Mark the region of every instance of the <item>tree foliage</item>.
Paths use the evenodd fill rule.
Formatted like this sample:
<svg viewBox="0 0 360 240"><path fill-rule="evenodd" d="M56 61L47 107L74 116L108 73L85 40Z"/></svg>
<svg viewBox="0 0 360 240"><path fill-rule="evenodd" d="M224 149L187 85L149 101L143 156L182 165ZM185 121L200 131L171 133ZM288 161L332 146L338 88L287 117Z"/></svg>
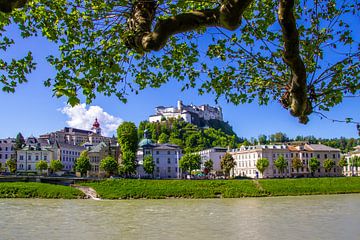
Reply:
<svg viewBox="0 0 360 240"><path fill-rule="evenodd" d="M143 165L144 171L148 174L153 175L153 173L155 169L155 164L153 160L153 157L150 155L145 155L143 161Z"/></svg>
<svg viewBox="0 0 360 240"><path fill-rule="evenodd" d="M23 148L25 144L25 140L22 134L19 132L16 137L15 141L15 145L14 146L15 150L19 150Z"/></svg>
<svg viewBox="0 0 360 240"><path fill-rule="evenodd" d="M323 166L325 169L326 170L329 172L332 171L330 170L336 166L336 162L334 160L330 159L325 159L323 163Z"/></svg>
<svg viewBox="0 0 360 240"><path fill-rule="evenodd" d="M200 128L195 125L186 122L181 119L169 119L161 122L155 122L151 123L146 121L140 122L138 130L138 136L143 136L145 129L146 129L154 142L164 142L168 137L168 143L179 145L187 153L196 152L207 148L216 147L229 147L235 148L238 142L238 137L235 135L228 135L219 129L209 128Z"/></svg>
<svg viewBox="0 0 360 240"><path fill-rule="evenodd" d="M303 163L300 158L296 157L293 157L291 164L292 164L292 168L296 169L297 172L299 172L299 170L302 166L303 168Z"/></svg>
<svg viewBox="0 0 360 240"><path fill-rule="evenodd" d="M266 158L262 158L258 159L256 163L256 167L260 172L263 176L264 171L268 168L269 164L270 164L268 159Z"/></svg>
<svg viewBox="0 0 360 240"><path fill-rule="evenodd" d="M110 176L110 175L115 174L118 172L118 163L112 156L108 156L106 157L100 161L100 169L106 172L106 174Z"/></svg>
<svg viewBox="0 0 360 240"><path fill-rule="evenodd" d="M84 150L86 151L82 151L79 157L80 158L77 158L74 165L75 171L80 172L81 176L85 175L87 172L87 171L91 170L91 166L89 157L88 156L88 151Z"/></svg>
<svg viewBox="0 0 360 240"><path fill-rule="evenodd" d="M17 168L17 164L16 159L11 158L7 160L5 164L8 169L10 173L14 174L15 173Z"/></svg>
<svg viewBox="0 0 360 240"><path fill-rule="evenodd" d="M52 86L56 96L67 96L69 104L79 103L78 93L84 95L89 103L95 98L97 93L108 95L114 94L124 102L129 91L137 92L147 87L158 87L167 82L174 79L183 83L183 89L192 88L198 89L199 94L212 93L217 98L224 97L227 101L237 104L251 102L257 99L260 104L266 104L272 100L277 100L303 123L307 122L309 114L320 111L326 111L343 101L345 97L358 95L360 87L358 82L359 70L359 36L353 33L357 27L357 19L360 6L356 1L330 0L249 0L191 1L139 0L129 1L85 0L63 0L59 1L37 0L10 0L1 2L0 11L8 12L17 7L23 7L9 14L0 14L0 29L3 33L0 40L2 55L14 45L13 39L6 31L8 25L15 22L24 38L42 35L59 46L59 53L50 53L46 60L58 71L56 75L45 80L45 86ZM2 57L0 64L3 73L0 81L5 92L13 92L17 85L27 81L26 75L35 69L32 53L28 52L23 58L10 60Z"/></svg>
<svg viewBox="0 0 360 240"><path fill-rule="evenodd" d="M210 159L204 162L204 171L206 174L210 173L213 169L213 161L214 160Z"/></svg>
<svg viewBox="0 0 360 240"><path fill-rule="evenodd" d="M64 167L64 166L60 160L52 160L50 161L50 165L49 167L52 172L56 172L61 171Z"/></svg>
<svg viewBox="0 0 360 240"><path fill-rule="evenodd" d="M320 162L316 157L312 157L309 161L309 167L312 175L314 175L314 173L318 170L320 166Z"/></svg>
<svg viewBox="0 0 360 240"><path fill-rule="evenodd" d="M43 172L43 171L48 169L48 165L47 161L43 160L38 160L40 161L36 162L35 166L37 170L39 170L42 174Z"/></svg>
<svg viewBox="0 0 360 240"><path fill-rule="evenodd" d="M288 165L288 161L285 159L283 155L280 155L274 162L275 167L278 169L281 174L283 174L285 169L286 169Z"/></svg>
<svg viewBox="0 0 360 240"><path fill-rule="evenodd" d="M221 158L220 164L221 168L225 174L225 176L229 176L231 169L233 169L236 164L235 160L234 159L231 154L227 153Z"/></svg>
<svg viewBox="0 0 360 240"><path fill-rule="evenodd" d="M179 166L184 172L188 172L191 176L191 171L193 170L200 169L201 163L201 157L199 154L195 154L187 153L188 154L184 154L179 161Z"/></svg>
<svg viewBox="0 0 360 240"><path fill-rule="evenodd" d="M348 162L346 160L344 156L343 155L338 163L339 167L343 168L344 167L348 166Z"/></svg>
<svg viewBox="0 0 360 240"><path fill-rule="evenodd" d="M137 165L136 160L136 154L138 147L138 138L136 125L132 122L122 122L124 123L120 124L117 130L118 140L119 146L120 144L121 156L121 161L119 167L119 172L124 175L129 176L135 173Z"/></svg>

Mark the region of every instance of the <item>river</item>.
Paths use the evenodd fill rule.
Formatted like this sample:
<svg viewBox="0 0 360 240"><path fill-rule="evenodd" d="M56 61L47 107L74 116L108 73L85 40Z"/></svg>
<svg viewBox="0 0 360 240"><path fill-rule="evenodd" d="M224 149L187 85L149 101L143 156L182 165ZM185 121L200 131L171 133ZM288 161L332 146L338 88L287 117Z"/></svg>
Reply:
<svg viewBox="0 0 360 240"><path fill-rule="evenodd" d="M95 240L120 239L220 239L224 240L239 239L265 240L270 239L327 239L360 239L360 194L354 195L338 195L262 198L192 200L186 199L144 200L122 200L114 201L102 200L98 201L90 200L55 200L33 199L0 199L0 240L20 240L25 239L36 240L61 239L70 240L74 239Z"/></svg>

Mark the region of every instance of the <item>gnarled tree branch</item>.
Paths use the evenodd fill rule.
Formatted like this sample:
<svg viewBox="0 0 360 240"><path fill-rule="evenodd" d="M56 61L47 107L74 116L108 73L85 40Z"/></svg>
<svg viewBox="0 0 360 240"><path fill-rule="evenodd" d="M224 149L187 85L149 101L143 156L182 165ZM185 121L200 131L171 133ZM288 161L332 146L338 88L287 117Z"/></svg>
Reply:
<svg viewBox="0 0 360 240"><path fill-rule="evenodd" d="M299 34L296 25L296 21L293 13L294 9L294 0L280 0L278 12L279 22L281 26L283 34L284 48L283 60L291 68L291 78L288 84L287 92L282 98L281 100L284 107L289 108L292 115L298 117L301 123L308 123L308 116L312 111L312 105L307 96L306 69L299 52Z"/></svg>
<svg viewBox="0 0 360 240"><path fill-rule="evenodd" d="M17 8L21 8L22 7L26 4L27 0L0 0L0 11L6 13L10 13L13 9Z"/></svg>
<svg viewBox="0 0 360 240"><path fill-rule="evenodd" d="M179 33L198 29L202 27L222 27L231 30L237 29L241 23L241 17L246 8L250 5L253 0L224 0L220 7L213 9L208 9L184 13L161 20L157 22L152 32L151 24L154 20L156 8L156 1L140 0L134 3L132 13L128 20L128 32L126 35L125 42L127 46L140 52L145 52L154 50L157 51L163 48L169 38L173 35Z"/></svg>

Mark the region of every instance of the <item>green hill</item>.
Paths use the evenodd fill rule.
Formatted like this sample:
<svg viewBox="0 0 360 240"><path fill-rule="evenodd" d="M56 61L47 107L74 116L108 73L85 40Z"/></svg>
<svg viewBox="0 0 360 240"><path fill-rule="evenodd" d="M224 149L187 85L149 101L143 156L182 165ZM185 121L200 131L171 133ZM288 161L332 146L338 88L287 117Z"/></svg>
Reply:
<svg viewBox="0 0 360 240"><path fill-rule="evenodd" d="M200 150L217 146L220 147L227 147L234 148L239 143L239 139L233 131L231 127L228 123L213 121L207 127L201 128L195 125L186 122L181 119L170 119L160 122L156 122L152 123L145 121L140 122L138 129L139 140L143 138L145 129L147 129L149 133L149 137L155 142L162 143L169 143L176 144L182 147L185 152L191 152L200 151Z"/></svg>

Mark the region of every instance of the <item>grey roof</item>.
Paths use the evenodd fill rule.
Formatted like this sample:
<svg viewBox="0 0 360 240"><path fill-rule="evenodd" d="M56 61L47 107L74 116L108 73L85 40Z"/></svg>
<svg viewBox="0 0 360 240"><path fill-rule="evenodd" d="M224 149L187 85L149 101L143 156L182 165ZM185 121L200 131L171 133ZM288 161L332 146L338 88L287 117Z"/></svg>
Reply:
<svg viewBox="0 0 360 240"><path fill-rule="evenodd" d="M341 151L338 149L334 148L321 144L306 144L305 147L306 149L314 151Z"/></svg>
<svg viewBox="0 0 360 240"><path fill-rule="evenodd" d="M85 147L76 145L69 144L65 143L61 143L57 142L57 145L60 149L63 148L75 150L79 150L81 151L86 149Z"/></svg>
<svg viewBox="0 0 360 240"><path fill-rule="evenodd" d="M102 142L99 143L99 144L93 147L92 146L89 152L99 152L105 147L107 147L106 143Z"/></svg>
<svg viewBox="0 0 360 240"><path fill-rule="evenodd" d="M177 145L173 144L153 144L155 150L156 149L161 149L170 150L179 149L181 148Z"/></svg>

